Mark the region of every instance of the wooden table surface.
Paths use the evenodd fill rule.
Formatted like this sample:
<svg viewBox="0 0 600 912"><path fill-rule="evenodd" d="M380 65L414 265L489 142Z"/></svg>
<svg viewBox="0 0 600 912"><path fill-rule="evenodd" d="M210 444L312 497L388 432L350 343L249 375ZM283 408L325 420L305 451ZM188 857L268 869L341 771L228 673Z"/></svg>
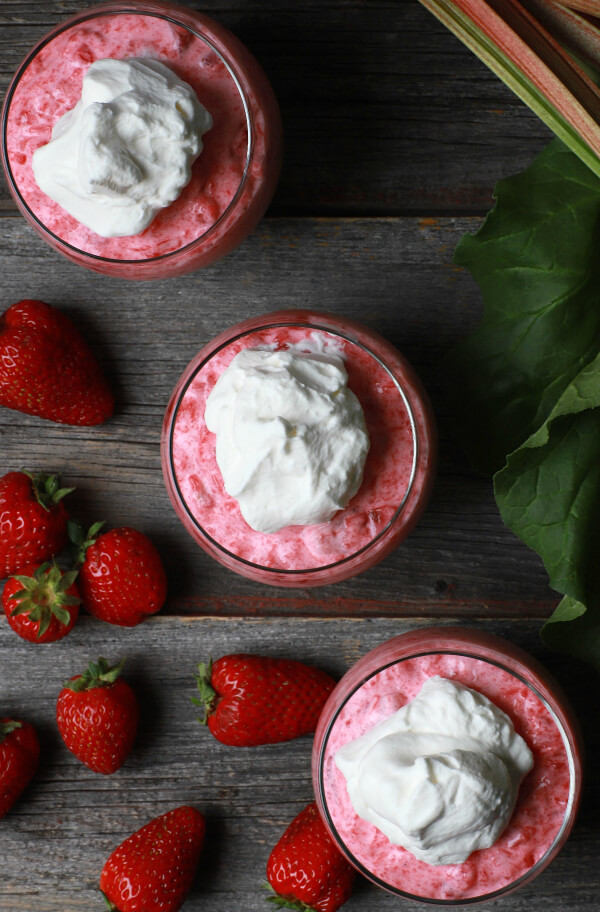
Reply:
<svg viewBox="0 0 600 912"><path fill-rule="evenodd" d="M169 577L169 600L161 614L128 631L83 617L67 640L43 648L24 642L0 621L0 713L22 715L39 727L44 759L34 784L0 825L0 912L90 912L104 907L96 886L105 858L122 839L150 818L178 804L193 803L208 816L208 842L185 912L251 912L267 908L262 890L268 853L289 821L311 798L309 736L283 745L245 750L221 747L195 720L193 677L197 661L238 650L299 658L340 676L365 650L408 628L450 621L491 629L522 645L544 661L566 688L581 718L587 750L587 778L582 808L571 838L555 862L531 885L492 905L506 911L562 909L585 912L599 907L598 679L590 669L542 646L538 630L557 602L538 557L503 528L489 482L471 472L446 410L440 360L446 349L475 327L482 311L479 291L468 275L452 265L452 251L463 232L476 230L491 205L494 182L523 168L551 138L544 125L414 0L278 0L209 0L200 7L237 33L264 65L281 103L286 145L281 182L271 207L253 236L215 266L175 280L135 283L102 277L72 265L44 244L17 213L4 182L0 189L1 310L22 297L40 297L64 309L90 340L117 393L117 412L107 424L93 429L70 428L0 410L1 469L55 470L74 488L70 511L86 523L103 518L110 526L131 525L149 534L161 551ZM312 590L269 589L227 571L198 549L177 520L163 484L160 463L160 426L169 395L189 359L213 336L241 318L286 306L322 309L358 318L381 332L410 358L430 393L440 428L440 471L430 506L412 536L379 566L348 582ZM143 701L141 730L129 762L112 778L92 774L68 753L55 730L54 705L62 681L99 655L127 656L127 674ZM25 53L51 26L88 5L78 0L3 0L0 4L0 76L2 93ZM367 912L421 908L360 881L345 910Z"/></svg>

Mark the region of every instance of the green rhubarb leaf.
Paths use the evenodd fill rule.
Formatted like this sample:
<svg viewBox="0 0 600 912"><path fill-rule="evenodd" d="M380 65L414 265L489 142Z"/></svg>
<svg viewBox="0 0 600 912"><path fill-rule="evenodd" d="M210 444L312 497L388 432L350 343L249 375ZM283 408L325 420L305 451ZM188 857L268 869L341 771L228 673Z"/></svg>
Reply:
<svg viewBox="0 0 600 912"><path fill-rule="evenodd" d="M588 607L582 603L569 596L564 596L552 615L542 629L543 638L549 646L574 655L587 661L600 671L600 607L596 601Z"/></svg>
<svg viewBox="0 0 600 912"><path fill-rule="evenodd" d="M512 454L508 456L506 465L494 478L495 495L504 521L518 536L541 555L549 575L550 583L556 590L580 601L586 601L588 590L593 590L589 577L596 560L594 551L600 490L600 353L566 388L544 423Z"/></svg>
<svg viewBox="0 0 600 912"><path fill-rule="evenodd" d="M507 466L494 477L495 495L503 520L509 528L540 555L548 572L550 585L565 596L542 629L542 637L547 644L591 663L600 671L600 569L595 548L600 530L600 409L592 408L550 421L508 458ZM545 437L547 442L536 446Z"/></svg>
<svg viewBox="0 0 600 912"><path fill-rule="evenodd" d="M600 520L600 410L593 409L557 419L548 430L548 443L542 446L530 446L528 441L509 457L506 467L494 477L495 495L503 521L517 535L540 555L548 572L550 585L557 591L581 602L587 601L590 570L597 558L595 553Z"/></svg>
<svg viewBox="0 0 600 912"><path fill-rule="evenodd" d="M460 434L475 467L489 475L505 466L506 455L518 447L543 424L566 389L595 358L600 348L600 182L560 141L554 140L523 173L499 182L495 190L496 204L476 235L464 235L455 252L455 262L467 268L482 289L484 316L476 331L452 352L447 365L455 378L450 395Z"/></svg>
<svg viewBox="0 0 600 912"><path fill-rule="evenodd" d="M456 250L455 262L467 267L480 286L485 308L480 326L451 353L447 361L457 426L474 465L494 477L495 497L504 523L543 559L551 586L564 597L542 631L545 642L589 661L600 670L600 564L594 551L600 529L600 257L598 253L600 217L600 182L557 139L521 174L498 184L495 206L478 233L463 237Z"/></svg>

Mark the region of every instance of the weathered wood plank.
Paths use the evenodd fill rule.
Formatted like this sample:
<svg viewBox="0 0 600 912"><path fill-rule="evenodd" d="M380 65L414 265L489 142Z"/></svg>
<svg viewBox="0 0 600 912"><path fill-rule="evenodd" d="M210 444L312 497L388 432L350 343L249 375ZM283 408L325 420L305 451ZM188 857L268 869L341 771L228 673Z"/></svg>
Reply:
<svg viewBox="0 0 600 912"><path fill-rule="evenodd" d="M23 466L57 471L78 490L71 497L72 510L84 524L103 518L110 525L133 525L153 536L164 556L171 583L168 611L175 613L376 614L469 613L548 616L556 600L538 558L510 534L500 522L489 480L473 475L454 436L443 393L446 382L439 363L445 351L475 325L481 312L479 292L468 275L451 266L452 251L463 231L477 228L478 219L267 219L243 246L215 266L175 281L137 283L108 279L72 265L39 241L21 217L1 220L0 254L3 268L2 308L23 297L40 297L66 310L90 339L117 391L116 416L103 426L87 429L60 426L6 410L0 411L0 449L3 471ZM223 569L195 545L176 518L165 489L160 468L160 436L163 413L179 375L195 353L219 331L247 316L286 307L306 306L363 319L397 345L415 366L431 395L441 432L439 477L429 509L410 538L379 566L359 577L313 593L265 588Z"/></svg>
<svg viewBox="0 0 600 912"><path fill-rule="evenodd" d="M471 473L444 401L443 352L476 325L481 313L480 293L467 275L451 265L452 251L462 233L476 229L489 206L495 181L524 167L550 137L545 126L415 0L346 0L282 2L207 0L200 7L236 32L264 65L280 100L287 143L282 178L268 218L243 246L212 268L171 282L133 283L107 279L71 265L44 245L18 215L0 180L1 310L20 297L40 297L65 309L90 340L117 392L117 411L110 423L94 429L66 428L0 409L0 473L20 466L57 471L77 489L70 499L72 513L86 523L98 519L139 527L155 540L166 563L170 587L164 612L132 630L112 628L84 615L68 639L43 649L23 642L0 619L0 713L22 714L39 728L44 756L39 775L12 813L0 823L0 912L86 912L104 907L96 888L102 864L113 847L146 820L176 804L193 802L208 815L208 842L186 912L255 912L266 908L261 887L268 853L290 819L311 798L309 738L252 751L223 748L195 722L193 673L198 660L241 649L311 661L339 677L363 652L396 633L440 619L480 625L513 639L550 666L571 697L581 718L588 755L586 793L575 831L561 855L535 883L501 902L505 911L591 912L597 908L600 790L594 771L598 765L598 678L588 669L542 647L538 627L557 602L539 560L502 526L488 481ZM430 392L440 427L440 472L430 507L412 536L380 565L357 579L319 590L285 590L260 586L223 569L193 543L175 516L162 481L159 449L162 417L171 391L189 359L216 333L244 317L286 306L322 309L359 318L390 338L414 364ZM55 730L54 705L62 681L102 653L112 659L127 654L127 675L142 700L142 726L130 760L114 777L97 777L68 754ZM4 92L22 57L50 27L89 5L87 0L4 0L0 5L0 93ZM347 912L393 912L400 901L360 881ZM423 906L401 902L408 912Z"/></svg>
<svg viewBox="0 0 600 912"><path fill-rule="evenodd" d="M230 28L248 45L268 73L280 102L285 130L285 157L280 186L272 205L273 214L378 214L483 212L489 207L495 181L525 167L551 136L545 127L497 78L415 0L355 0L323 4L305 1L274 4L207 2L200 7ZM36 3L23 0L4 0L0 7L0 92L4 93L12 76L31 47L54 25L90 5L84 0ZM2 181L0 209L15 211Z"/></svg>
<svg viewBox="0 0 600 912"><path fill-rule="evenodd" d="M67 639L45 648L22 642L5 623L0 623L0 712L25 716L39 728L44 754L40 773L14 810L0 823L0 843L3 861L0 912L86 912L103 907L96 888L101 868L112 848L147 819L181 803L194 803L208 816L208 845L185 912L258 912L266 907L261 887L269 851L291 818L311 799L310 764L311 738L255 749L225 748L195 721L193 676L197 661L235 651L295 657L315 664L339 678L361 654L391 636L432 622L421 618L410 620L228 620L197 617L186 621L155 617L132 630L118 629L84 616ZM543 660L571 695L582 722L588 755L587 797L570 841L549 869L536 882L501 902L506 912L547 909L591 912L597 908L599 834L597 824L599 789L593 771L597 762L599 741L595 716L598 694L598 679L589 680L585 669L541 647L535 620L484 621L486 628L508 637ZM113 660L127 654L127 677L143 704L139 736L127 763L110 778L91 773L68 753L57 732L54 719L55 703L62 681L101 654ZM362 881L344 909L350 912L386 912L401 907L416 912L421 905L401 902Z"/></svg>

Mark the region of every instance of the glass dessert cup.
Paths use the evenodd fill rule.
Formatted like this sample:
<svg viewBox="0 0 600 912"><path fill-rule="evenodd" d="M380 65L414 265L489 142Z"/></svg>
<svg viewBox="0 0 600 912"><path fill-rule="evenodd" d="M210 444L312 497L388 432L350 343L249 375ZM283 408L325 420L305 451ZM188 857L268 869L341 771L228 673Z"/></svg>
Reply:
<svg viewBox="0 0 600 912"><path fill-rule="evenodd" d="M254 229L270 203L278 181L281 159L281 123L277 102L265 74L245 46L225 28L205 15L170 2L131 0L127 3L106 2L75 15L51 31L33 48L16 73L7 91L2 114L2 163L11 194L25 219L46 242L74 263L107 275L140 280L168 278L205 267L237 247ZM54 122L78 102L83 76L92 62L103 57L139 57L157 58L191 86L213 117L213 128L203 136L204 148L192 166L192 178L177 200L159 212L147 229L137 236L104 238L79 223L37 187L30 163L35 148L49 142Z"/></svg>
<svg viewBox="0 0 600 912"><path fill-rule="evenodd" d="M368 879L387 891L414 901L443 905L479 903L503 896L532 880L546 868L566 842L574 823L582 787L582 746L578 723L561 689L544 667L520 648L494 635L459 627L429 627L396 636L367 653L341 678L325 705L316 730L312 758L312 775L317 805L330 834L346 858ZM534 755L534 767L521 784L516 806L506 829L492 847L474 852L463 864L434 866L418 860L401 846L394 846L377 828L357 815L348 797L345 781L333 758L337 750L414 698L426 679L436 674L458 681L488 697L512 719L515 729L526 741Z"/></svg>
<svg viewBox="0 0 600 912"><path fill-rule="evenodd" d="M431 406L416 374L396 349L374 331L350 319L312 311L289 310L249 319L226 330L200 351L181 376L166 410L162 436L162 463L165 483L177 514L195 541L219 563L250 579L277 586L302 587L333 583L360 573L381 560L407 536L424 511L433 484L436 456L436 432ZM307 340L312 340L342 353L348 373L348 386L361 402L371 443L359 492L330 521L313 525L290 526L270 534L256 532L243 520L237 502L226 493L215 455L215 437L205 428L204 409L206 399L223 370L241 349L270 346L280 350Z"/></svg>

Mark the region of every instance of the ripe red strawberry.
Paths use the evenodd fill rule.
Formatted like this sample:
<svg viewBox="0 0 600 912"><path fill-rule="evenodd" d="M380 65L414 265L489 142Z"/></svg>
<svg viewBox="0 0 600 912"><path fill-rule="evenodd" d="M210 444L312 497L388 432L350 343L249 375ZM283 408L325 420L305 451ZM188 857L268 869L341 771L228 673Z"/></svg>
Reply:
<svg viewBox="0 0 600 912"><path fill-rule="evenodd" d="M74 488L61 488L59 478L54 475L33 474L23 471L11 471L0 478L0 578L5 578L27 564L37 563L50 559L60 552L68 542L67 524L68 516L63 499Z"/></svg>
<svg viewBox="0 0 600 912"><path fill-rule="evenodd" d="M116 625L129 627L137 625L147 616L158 612L166 600L167 579L159 553L149 538L137 530L127 527L116 528L98 535L103 523L96 523L91 527L86 536L80 526L70 522L69 529L71 539L78 549L76 563L79 567L79 586L84 606L88 612L100 619Z"/></svg>
<svg viewBox="0 0 600 912"><path fill-rule="evenodd" d="M287 908L312 912L334 912L351 897L355 874L355 870L341 854L332 840L319 814L316 804L312 801L297 816L287 828L272 851L267 863L267 880L275 895L269 897L269 901L279 908Z"/></svg>
<svg viewBox="0 0 600 912"><path fill-rule="evenodd" d="M38 766L40 749L37 733L32 725L26 721L0 717L0 819L6 814L35 775Z"/></svg>
<svg viewBox="0 0 600 912"><path fill-rule="evenodd" d="M66 746L76 757L93 771L107 775L113 773L121 767L130 752L136 735L139 718L138 702L132 688L119 676L125 660L110 668L106 659L100 657L97 663L90 663L86 671L66 682L58 697L56 715L59 732Z"/></svg>
<svg viewBox="0 0 600 912"><path fill-rule="evenodd" d="M111 910L121 912L177 912L181 907L191 887L204 842L205 832L205 821L203 815L193 807L181 806L155 818L129 837L110 855L103 868L100 879L100 888L107 899Z"/></svg>
<svg viewBox="0 0 600 912"><path fill-rule="evenodd" d="M20 573L10 576L5 585L2 594L2 603L8 622L18 635L31 642L46 643L61 639L71 631L78 617L80 597L76 581L77 571L62 572L55 564L48 562L40 565L34 564L23 567Z"/></svg>
<svg viewBox="0 0 600 912"><path fill-rule="evenodd" d="M103 373L90 348L66 314L52 306L37 300L24 300L11 305L0 317L0 405L56 422L73 425L97 425L112 416L114 399Z"/></svg>
<svg viewBox="0 0 600 912"><path fill-rule="evenodd" d="M194 704L204 707L206 715L202 721L220 742L233 746L254 746L262 744L283 742L314 731L323 705L335 684L334 679L321 670L293 660L244 654L229 654L212 663L198 665L199 673L196 677L200 698L193 699Z"/></svg>

